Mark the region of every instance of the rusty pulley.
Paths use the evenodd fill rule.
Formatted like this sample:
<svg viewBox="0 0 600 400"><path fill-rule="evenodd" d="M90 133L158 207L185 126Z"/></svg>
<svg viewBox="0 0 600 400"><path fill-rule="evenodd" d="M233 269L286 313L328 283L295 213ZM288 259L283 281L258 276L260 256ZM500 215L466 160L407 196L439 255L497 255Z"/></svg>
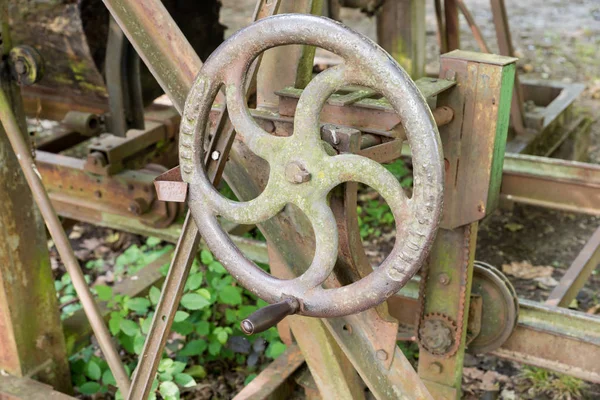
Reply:
<svg viewBox="0 0 600 400"><path fill-rule="evenodd" d="M396 292L414 275L427 256L437 229L442 207L443 187L443 161L437 128L426 102L409 76L391 57L372 41L332 20L308 15L288 14L263 19L234 35L216 50L203 66L187 98L180 131L180 159L182 179L189 184L189 206L200 232L211 250L237 281L269 303L279 303L277 320L290 313L316 317L336 317L359 312L379 304ZM382 94L394 107L405 129L412 152L414 171L414 189L411 199L407 196L394 176L375 161L353 154L328 155L321 142L319 115L322 107L331 94L347 84L366 86ZM335 186L350 181L360 182L376 189L390 206L396 221L397 235L394 249L385 261L365 278L344 287L327 290L321 286L331 273L337 260L338 240L336 221L327 201L328 194ZM248 113L244 92L246 72L254 59L267 49L288 44L303 44L317 46L338 54L346 61L317 75L307 86L299 100L295 116L293 136L277 138L260 128ZM268 274L242 255L216 221L219 216L239 224L255 224L265 221L279 213L288 204L293 204L303 211L313 226L316 248L312 264L303 275L291 280L278 279ZM238 136L248 148L270 164L270 177L264 190L256 199L246 202L233 202L218 193L208 179L203 165L207 123L211 106L222 85L225 89L229 114Z"/></svg>

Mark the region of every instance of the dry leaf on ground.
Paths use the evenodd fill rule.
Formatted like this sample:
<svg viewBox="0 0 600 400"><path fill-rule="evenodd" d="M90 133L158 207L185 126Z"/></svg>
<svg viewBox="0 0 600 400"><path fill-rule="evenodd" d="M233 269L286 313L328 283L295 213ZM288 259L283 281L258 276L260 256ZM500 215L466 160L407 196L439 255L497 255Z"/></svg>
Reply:
<svg viewBox="0 0 600 400"><path fill-rule="evenodd" d="M555 269L550 266L534 266L528 261L517 262L514 261L509 264L502 264L502 271L507 274L521 279L530 279L546 277L550 277Z"/></svg>

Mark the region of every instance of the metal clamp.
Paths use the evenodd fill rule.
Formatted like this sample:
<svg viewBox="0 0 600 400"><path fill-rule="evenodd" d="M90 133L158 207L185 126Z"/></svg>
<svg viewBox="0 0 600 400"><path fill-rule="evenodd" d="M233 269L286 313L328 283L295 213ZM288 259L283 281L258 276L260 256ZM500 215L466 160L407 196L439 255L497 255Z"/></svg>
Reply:
<svg viewBox="0 0 600 400"><path fill-rule="evenodd" d="M396 292L414 275L427 256L437 229L442 208L443 186L443 161L437 128L428 106L408 74L386 53L370 40L327 18L296 14L287 14L263 19L234 35L216 50L203 66L187 98L181 125L180 140L180 166L183 180L189 183L189 206L198 228L209 247L235 279L268 303L278 303L291 296L299 301L298 314L316 317L335 317L357 313L379 304ZM347 84L364 85L380 93L389 100L403 124L412 151L414 170L414 195L409 198L393 175L375 161L353 154L328 155L322 146L319 119L321 108L332 93ZM325 290L321 285L331 273L337 260L338 240L336 221L327 201L328 194L335 186L348 181L361 182L378 191L390 206L396 221L397 233L395 246L388 258L368 276L347 286ZM293 136L277 137L266 132L252 119L247 108L244 94L246 72L254 59L266 49L289 44L306 44L324 48L343 57L346 63L330 68L313 79L302 93L296 110ZM271 276L243 256L216 221L218 215L239 224L256 224L273 217L290 203L302 210L312 224L316 241L314 260L306 272L295 279L283 280ZM270 163L269 180L263 192L256 198L247 202L234 202L220 195L209 181L203 164L207 122L212 104L221 85L225 88L229 113L239 138L255 153Z"/></svg>

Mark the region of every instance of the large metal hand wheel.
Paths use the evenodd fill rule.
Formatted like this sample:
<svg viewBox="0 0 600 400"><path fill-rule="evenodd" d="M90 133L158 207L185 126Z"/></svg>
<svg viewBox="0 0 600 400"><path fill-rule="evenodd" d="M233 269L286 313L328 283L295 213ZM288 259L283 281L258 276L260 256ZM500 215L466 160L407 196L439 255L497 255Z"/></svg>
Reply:
<svg viewBox="0 0 600 400"><path fill-rule="evenodd" d="M201 234L210 249L235 279L265 301L273 303L288 299L297 300L299 314L316 317L336 317L363 311L380 303L399 290L414 274L427 256L436 232L442 207L443 185L443 162L438 131L427 104L406 72L383 50L370 40L329 19L307 15L278 15L261 20L236 34L220 46L204 64L187 98L181 125L180 144L180 161L183 180L189 183L189 206ZM400 117L412 151L414 170L414 191L409 199L394 176L378 163L366 158L349 154L330 156L324 150L320 136L319 114L324 103L332 93L347 84L367 86L377 91L387 98ZM396 221L397 233L395 245L387 259L369 275L358 281L340 288L326 289L321 286L332 271L337 258L338 240L336 222L327 202L327 194L336 186L347 181L361 182L377 190L390 206ZM257 55L270 48L290 44L307 44L327 49L344 58L346 62L321 73L310 82L300 98L295 115L293 136L277 138L267 133L255 123L246 106L245 89L246 72ZM219 225L216 217L220 216L239 224L255 224L265 221L280 212L290 202L305 213L313 227L316 245L314 258L306 273L294 279L282 280L269 275L245 257ZM247 202L235 202L227 199L217 192L210 182L203 167L204 149L209 113L216 95L222 84L225 88L229 114L238 136L251 150L270 164L269 182L257 198Z"/></svg>

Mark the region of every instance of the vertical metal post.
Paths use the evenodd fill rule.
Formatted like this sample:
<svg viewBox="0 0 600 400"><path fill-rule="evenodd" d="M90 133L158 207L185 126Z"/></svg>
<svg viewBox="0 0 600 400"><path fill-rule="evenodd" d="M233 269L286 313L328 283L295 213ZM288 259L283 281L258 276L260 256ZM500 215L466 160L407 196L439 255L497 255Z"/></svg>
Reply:
<svg viewBox="0 0 600 400"><path fill-rule="evenodd" d="M111 338L110 334L92 294L89 289L69 241L55 212L30 153L30 149L22 135L23 131L19 125L10 106L8 95L0 88L0 119L31 191L66 269L69 274L83 308L86 313L101 349L120 389L124 392L129 392L129 380L117 350Z"/></svg>
<svg viewBox="0 0 600 400"><path fill-rule="evenodd" d="M418 373L423 380L427 388L435 399L456 400L460 398L464 355L467 329L468 314L477 231L477 222L453 230L439 229L435 244L430 254L429 259L426 282L422 294L425 300L422 309L421 321L419 325L420 337L424 328L423 316L444 316L440 319L442 327L449 330L448 336L453 336L451 346L457 345L457 349L447 355L435 355L422 348L419 355Z"/></svg>
<svg viewBox="0 0 600 400"><path fill-rule="evenodd" d="M504 0L491 0L491 5L500 54L506 56L514 57L514 51L506 9ZM524 120L524 98L518 76L515 76L514 85L513 97L511 105L511 121L513 128L517 134L521 134L525 133Z"/></svg>
<svg viewBox="0 0 600 400"><path fill-rule="evenodd" d="M459 399L461 385L473 267L478 222L495 209L498 201L516 59L512 58L456 50L441 57L440 77L457 80L457 86L452 90L438 96L437 107L448 106L455 110L461 110L450 123L440 128L440 135L443 139L444 155L446 165L444 211L434 246L430 254L421 291L422 305L419 317L419 341L421 348L418 373L435 399Z"/></svg>
<svg viewBox="0 0 600 400"><path fill-rule="evenodd" d="M441 34L445 36L446 50L447 52L454 50L459 49L460 45L460 35L459 16L458 9L457 0L445 0L444 6L445 24L445 31Z"/></svg>
<svg viewBox="0 0 600 400"><path fill-rule="evenodd" d="M388 0L383 3L382 8L377 15L377 35L378 43L410 74L413 79L417 79L423 76L425 71L425 8L426 2L419 0Z"/></svg>
<svg viewBox="0 0 600 400"><path fill-rule="evenodd" d="M51 385L59 391L71 392L70 375L50 263L44 226L16 157L12 150L5 131L0 126L0 369L17 376L30 376ZM19 119L22 128L25 124L19 90L11 83L6 70L1 70L0 85L10 96L10 105ZM11 45L7 15L7 1L0 1L0 11L2 54L7 55Z"/></svg>

